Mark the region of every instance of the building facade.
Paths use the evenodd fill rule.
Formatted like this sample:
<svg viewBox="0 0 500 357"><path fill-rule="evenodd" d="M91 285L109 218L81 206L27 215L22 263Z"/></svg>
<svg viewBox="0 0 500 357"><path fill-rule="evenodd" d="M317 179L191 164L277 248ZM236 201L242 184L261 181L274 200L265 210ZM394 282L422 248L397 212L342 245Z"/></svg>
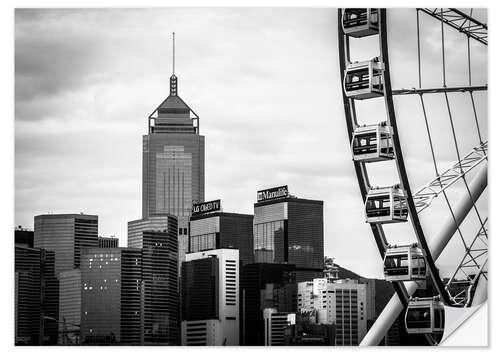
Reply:
<svg viewBox="0 0 500 357"><path fill-rule="evenodd" d="M296 277L298 282L310 280L314 278L323 276L324 245L323 226L323 201L302 199L289 196L287 186L258 192L258 202L254 204L254 254L256 263L283 263L295 265L297 272ZM280 196L272 195L279 188L284 193ZM263 198L262 192L272 192L266 196L272 198Z"/></svg>
<svg viewBox="0 0 500 357"><path fill-rule="evenodd" d="M72 270L80 266L80 258L82 250L86 248L98 247L98 217L95 215L77 214L47 214L34 217L34 246L55 252L55 271L56 275L63 271Z"/></svg>
<svg viewBox="0 0 500 357"><path fill-rule="evenodd" d="M141 307L143 303L142 270L142 253L140 249L126 248L94 248L86 251L82 257L81 276L82 281L81 326L81 338L83 344L129 344L138 345L142 343L142 337L141 333L142 319Z"/></svg>
<svg viewBox="0 0 500 357"><path fill-rule="evenodd" d="M98 247L101 248L114 248L118 247L119 243L119 239L114 237L103 237L99 236L98 239Z"/></svg>
<svg viewBox="0 0 500 357"><path fill-rule="evenodd" d="M21 227L22 226L18 226L15 230L15 246L21 246L29 248L33 248L34 246L34 232L31 230L26 229Z"/></svg>
<svg viewBox="0 0 500 357"><path fill-rule="evenodd" d="M319 324L317 320L317 314L315 310L314 311L302 313L297 311L296 315L295 324L288 325L286 331L286 345L303 346L335 346L335 324Z"/></svg>
<svg viewBox="0 0 500 357"><path fill-rule="evenodd" d="M58 328L59 288L57 279L55 275L55 253L44 249L15 246L15 345L56 345L58 341Z"/></svg>
<svg viewBox="0 0 500 357"><path fill-rule="evenodd" d="M220 345L235 346L239 345L239 255L237 249L218 249L186 254L186 260L182 265L181 301L182 305L182 321L181 325L182 339L182 345Z"/></svg>
<svg viewBox="0 0 500 357"><path fill-rule="evenodd" d="M81 281L81 273L80 269L73 269L75 270L64 271L59 274L59 345L78 345L80 341L81 307L81 290L82 286Z"/></svg>
<svg viewBox="0 0 500 357"><path fill-rule="evenodd" d="M173 215L129 222L129 248L103 248L88 250L84 267L82 267L83 296L82 309L82 332L87 338L87 343L126 343L152 345L179 345L178 262L177 218Z"/></svg>
<svg viewBox="0 0 500 357"><path fill-rule="evenodd" d="M162 215L128 222L128 247L142 249L142 279L145 291L144 314L144 344L164 344L175 345L180 343L179 320L179 309L178 294L179 290L178 279L180 269L178 263L182 258L183 252L179 252L178 229L178 218L172 215Z"/></svg>
<svg viewBox="0 0 500 357"><path fill-rule="evenodd" d="M239 250L239 258L243 265L253 263L253 215L219 212L211 213L192 216L189 223L189 252L197 252L207 250L226 248L234 248Z"/></svg>
<svg viewBox="0 0 500 357"><path fill-rule="evenodd" d="M144 292L143 314L144 344L179 345L180 334L179 329L178 275L178 254L177 227L173 219L170 230L164 231L147 230L143 232L142 265L142 280Z"/></svg>
<svg viewBox="0 0 500 357"><path fill-rule="evenodd" d="M295 281L295 266L287 264L255 263L243 266L241 276L240 294L241 312L241 333L240 335L241 345L256 346L261 346L265 344L265 336L263 314L264 308L274 308L279 312L295 312L297 309L297 285Z"/></svg>
<svg viewBox="0 0 500 357"><path fill-rule="evenodd" d="M170 94L160 105L148 119L148 134L143 136L143 191L142 210L143 218L149 218L154 216L170 214L178 217L179 250L185 253L188 248L188 222L191 211L192 203L203 202L205 193L204 174L205 146L204 137L199 132L199 119L185 102L177 94L177 77L173 74L170 79Z"/></svg>
<svg viewBox="0 0 500 357"><path fill-rule="evenodd" d="M359 344L367 331L367 313L366 309L367 305L366 284L361 284L356 280L347 279L337 280L330 280L326 278L318 278L311 281L298 283L297 303L299 311L305 312L310 311L316 311L319 324L335 324L336 328L335 345L348 346L360 345Z"/></svg>
<svg viewBox="0 0 500 357"><path fill-rule="evenodd" d="M267 308L263 310L264 328L265 346L282 346L286 345L286 330L288 326L295 324L295 313L286 313L280 312L274 308Z"/></svg>

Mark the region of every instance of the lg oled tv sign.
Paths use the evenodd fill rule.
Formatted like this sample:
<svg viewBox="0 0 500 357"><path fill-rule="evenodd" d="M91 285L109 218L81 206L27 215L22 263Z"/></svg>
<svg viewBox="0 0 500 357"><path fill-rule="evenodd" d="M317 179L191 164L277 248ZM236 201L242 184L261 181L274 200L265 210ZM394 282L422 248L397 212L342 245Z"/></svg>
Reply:
<svg viewBox="0 0 500 357"><path fill-rule="evenodd" d="M281 186L263 190L257 192L257 202L280 198L289 196L288 195L288 188L286 184L285 186Z"/></svg>
<svg viewBox="0 0 500 357"><path fill-rule="evenodd" d="M195 204L193 204L192 209L192 216L209 213L213 212L220 211L220 200L221 199L217 200L206 202Z"/></svg>

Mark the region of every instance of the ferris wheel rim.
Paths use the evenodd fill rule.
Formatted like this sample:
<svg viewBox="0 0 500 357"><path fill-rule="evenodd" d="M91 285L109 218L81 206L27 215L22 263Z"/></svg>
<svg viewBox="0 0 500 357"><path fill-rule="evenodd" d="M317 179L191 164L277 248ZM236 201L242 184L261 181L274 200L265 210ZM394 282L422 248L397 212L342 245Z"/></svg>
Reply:
<svg viewBox="0 0 500 357"><path fill-rule="evenodd" d="M344 9L339 9L338 14L339 61L341 77L342 78L344 111L347 126L349 141L353 149L355 132L359 127L356 115L356 100L372 98L376 96L373 84L375 67L379 72L378 85L377 90L383 92L387 120L395 134L392 136L394 156L401 185L406 193L407 213L410 217L413 230L419 245L425 253L425 260L432 279L433 286L437 289L441 299L446 305L453 306L452 298L435 264L440 252L435 257L430 252L425 235L423 231L415 204L413 200L412 190L409 182L397 128L397 123L392 96L393 92L390 80L389 51L388 47L386 13L386 9L377 9L378 19L378 32L366 33L370 30L363 29L356 33L348 33L344 28L343 19L346 13ZM380 48L380 55L369 61L351 63L349 39L353 38L369 36L377 34ZM372 192L366 164L378 160L375 158L355 159L353 150L353 162L362 198L365 203L365 209L368 215L367 201L368 191ZM388 248L388 243L381 223L391 223L391 221L387 221L367 218L380 254L383 260ZM403 307L408 306L410 295L403 281L386 280L391 281ZM363 62L367 62L367 77L358 74L358 78L349 81L349 96L347 92L347 79ZM370 18L373 10L368 8L365 16L368 27L373 25ZM437 343L432 336L426 333L425 335L431 344ZM454 88L455 91L471 91L471 88ZM368 92L363 90L363 85L369 86ZM438 88L430 92L437 92L443 91ZM482 87L473 90L488 90ZM410 94L406 89L403 94Z"/></svg>

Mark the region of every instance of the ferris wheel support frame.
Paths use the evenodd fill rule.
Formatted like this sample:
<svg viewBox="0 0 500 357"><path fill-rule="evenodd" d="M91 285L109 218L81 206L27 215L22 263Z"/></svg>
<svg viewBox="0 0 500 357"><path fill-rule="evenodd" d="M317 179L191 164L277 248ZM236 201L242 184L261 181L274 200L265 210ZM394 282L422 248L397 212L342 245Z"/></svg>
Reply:
<svg viewBox="0 0 500 357"><path fill-rule="evenodd" d="M459 226L465 218L483 192L487 185L487 166L483 165L470 184L471 196L464 194L456 205L456 210L455 221L451 216L446 220L438 234L429 242L429 246L433 259L437 259L453 236ZM378 345L389 329L402 311L404 307L397 295L393 295L389 302L365 336L359 346L369 346ZM477 305L484 300L486 285L484 278L479 281L479 292L478 299L474 298L473 305ZM404 284L408 294L412 295L417 290L418 284L414 282L407 282Z"/></svg>
<svg viewBox="0 0 500 357"><path fill-rule="evenodd" d="M481 274L479 277L473 299L472 300L471 306L476 306L482 304L487 301L488 284L487 280L484 275L485 274Z"/></svg>

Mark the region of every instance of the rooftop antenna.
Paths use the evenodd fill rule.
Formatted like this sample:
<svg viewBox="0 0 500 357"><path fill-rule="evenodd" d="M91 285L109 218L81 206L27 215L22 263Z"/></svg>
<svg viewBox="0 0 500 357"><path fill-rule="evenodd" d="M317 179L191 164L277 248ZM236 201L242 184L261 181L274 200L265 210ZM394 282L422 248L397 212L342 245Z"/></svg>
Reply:
<svg viewBox="0 0 500 357"><path fill-rule="evenodd" d="M175 32L172 32L172 50L173 48L172 54L173 58L172 63L172 75L170 78L170 95L175 96L177 95L177 78L175 75Z"/></svg>
<svg viewBox="0 0 500 357"><path fill-rule="evenodd" d="M172 35L172 39L173 53L172 51L173 57L173 63L172 61L173 68L173 72L171 73L175 74L175 32L173 32Z"/></svg>

